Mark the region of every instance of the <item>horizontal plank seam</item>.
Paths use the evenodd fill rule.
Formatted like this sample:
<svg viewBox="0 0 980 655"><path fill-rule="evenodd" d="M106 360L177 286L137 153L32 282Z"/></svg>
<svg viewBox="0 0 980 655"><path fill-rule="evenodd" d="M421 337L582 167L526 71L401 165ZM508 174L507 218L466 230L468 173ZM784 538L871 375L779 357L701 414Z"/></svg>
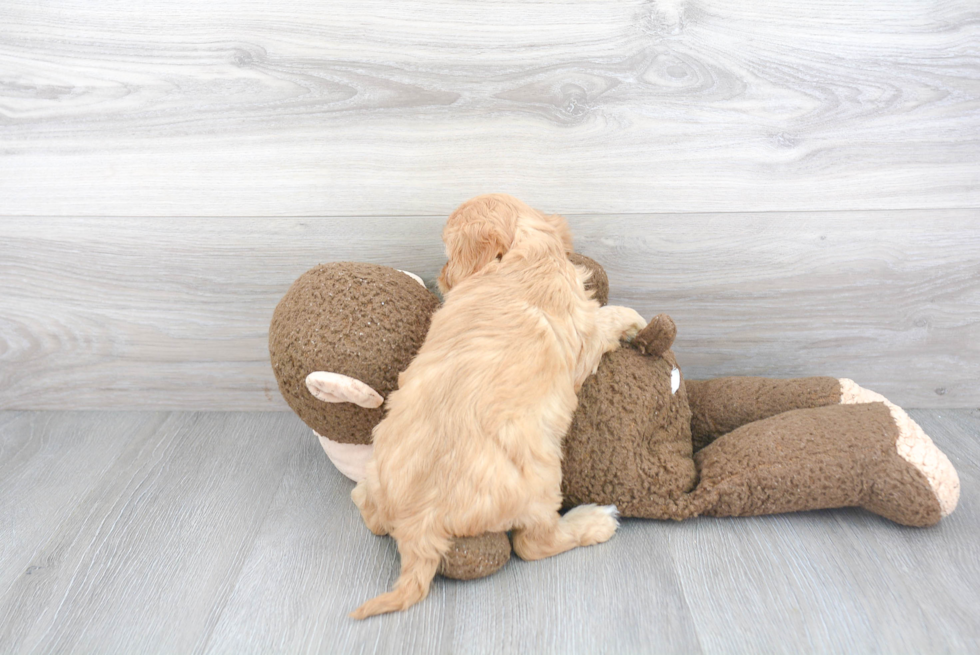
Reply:
<svg viewBox="0 0 980 655"><path fill-rule="evenodd" d="M178 214L156 215L108 214L0 214L0 219L38 219L42 220L95 218L102 219L158 219L162 220L178 218L233 219L293 219L374 218L408 219L417 218L442 218L444 214L348 214L326 215L321 214L295 215L262 214L258 215L228 214ZM878 209L822 209L800 210L795 209L775 210L696 211L646 212L567 212L563 215L567 217L610 216L624 217L645 216L708 215L748 214L835 214L858 213L901 213L935 211L980 211L980 206L962 206L960 207L924 207L893 209L886 208Z"/></svg>

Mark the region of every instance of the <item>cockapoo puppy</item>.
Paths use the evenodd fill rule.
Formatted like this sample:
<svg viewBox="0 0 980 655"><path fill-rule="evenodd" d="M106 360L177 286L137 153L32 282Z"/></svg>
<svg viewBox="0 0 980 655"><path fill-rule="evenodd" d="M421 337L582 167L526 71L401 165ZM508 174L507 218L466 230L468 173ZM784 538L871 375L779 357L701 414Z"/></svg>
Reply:
<svg viewBox="0 0 980 655"><path fill-rule="evenodd" d="M585 272L568 261L573 242L564 218L548 216L507 195L493 194L470 199L452 213L443 233L449 260L439 279L446 303L434 314L426 340L387 400L387 415L373 431L373 455L352 496L368 527L376 534L389 534L397 540L402 572L393 590L365 603L350 615L357 619L406 608L423 599L452 538L512 530L514 552L531 561L610 539L617 526L615 508L583 504L560 516L561 444L577 404L577 392L588 375L595 371L602 355L618 347L621 338L631 338L647 324L637 312L626 307L600 306L584 289Z"/></svg>

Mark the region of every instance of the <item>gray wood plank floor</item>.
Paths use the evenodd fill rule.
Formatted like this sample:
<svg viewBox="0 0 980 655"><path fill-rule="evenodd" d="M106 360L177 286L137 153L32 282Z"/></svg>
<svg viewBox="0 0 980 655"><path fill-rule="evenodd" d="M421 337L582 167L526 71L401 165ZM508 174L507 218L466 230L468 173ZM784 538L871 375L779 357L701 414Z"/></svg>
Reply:
<svg viewBox="0 0 980 655"><path fill-rule="evenodd" d="M491 578L466 583L437 579L429 599L405 613L354 623L346 614L360 602L388 587L397 575L397 556L392 541L369 534L348 498L352 484L334 470L305 426L287 413L0 412L0 652L127 652L238 653L297 652L623 653L978 652L980 640L980 410L914 410L913 414L958 467L962 482L960 508L937 527L921 530L900 527L855 509L744 519L699 519L682 523L626 520L612 541L533 564L514 560Z"/></svg>

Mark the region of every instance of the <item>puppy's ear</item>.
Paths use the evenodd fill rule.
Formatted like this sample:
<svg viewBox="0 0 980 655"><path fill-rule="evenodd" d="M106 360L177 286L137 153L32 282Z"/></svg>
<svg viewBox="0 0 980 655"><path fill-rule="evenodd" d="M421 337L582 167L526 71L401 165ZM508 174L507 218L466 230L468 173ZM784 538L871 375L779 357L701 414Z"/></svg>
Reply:
<svg viewBox="0 0 980 655"><path fill-rule="evenodd" d="M467 220L463 221L451 221L446 227L443 234L448 260L438 279L438 287L444 293L463 280L478 272L493 261L498 260L510 250L514 237L513 228L495 220Z"/></svg>

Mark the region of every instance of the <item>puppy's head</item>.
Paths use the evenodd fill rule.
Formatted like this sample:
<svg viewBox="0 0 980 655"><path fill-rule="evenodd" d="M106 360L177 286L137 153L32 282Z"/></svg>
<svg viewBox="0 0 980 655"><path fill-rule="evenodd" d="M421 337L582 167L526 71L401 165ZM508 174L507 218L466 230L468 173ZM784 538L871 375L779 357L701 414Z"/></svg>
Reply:
<svg viewBox="0 0 980 655"><path fill-rule="evenodd" d="M498 261L523 241L532 238L555 242L566 254L573 252L571 233L564 218L558 215L546 215L507 194L486 194L471 199L463 203L451 214L443 231L443 239L448 260L438 279L439 288L444 293L463 280L478 272L494 261Z"/></svg>

